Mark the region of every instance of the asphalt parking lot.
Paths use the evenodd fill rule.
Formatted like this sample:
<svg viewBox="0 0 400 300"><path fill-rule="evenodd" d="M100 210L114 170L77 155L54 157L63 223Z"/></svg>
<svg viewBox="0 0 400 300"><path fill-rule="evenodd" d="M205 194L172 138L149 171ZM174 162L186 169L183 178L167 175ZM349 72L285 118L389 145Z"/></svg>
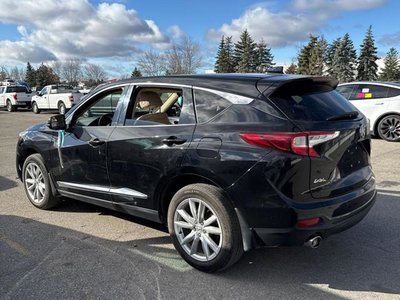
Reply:
<svg viewBox="0 0 400 300"><path fill-rule="evenodd" d="M26 198L22 185L16 177L15 164L15 149L18 133L32 124L47 120L51 113L34 114L28 111L10 113L3 110L0 114L0 299L94 299L102 298L111 299L270 299L400 299L400 217L400 169L399 165L400 143L389 143L374 138L372 146L372 161L378 185L378 195L376 204L366 218L356 226L345 232L325 240L317 250L303 247L259 249L246 253L238 263L224 272L216 274L201 273L187 265L173 248L165 228L156 224L76 201L67 201L53 211L42 211L34 208Z"/></svg>

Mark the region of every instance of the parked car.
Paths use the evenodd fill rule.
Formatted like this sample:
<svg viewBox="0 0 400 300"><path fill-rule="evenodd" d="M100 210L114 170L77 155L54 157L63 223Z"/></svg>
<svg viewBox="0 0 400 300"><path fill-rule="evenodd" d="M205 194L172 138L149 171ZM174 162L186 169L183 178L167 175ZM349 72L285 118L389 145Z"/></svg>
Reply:
<svg viewBox="0 0 400 300"><path fill-rule="evenodd" d="M19 107L26 107L30 108L31 102L31 92L26 86L12 85L7 85L5 86L0 86L0 107L6 107L9 112L15 111Z"/></svg>
<svg viewBox="0 0 400 300"><path fill-rule="evenodd" d="M370 130L377 136L385 140L398 142L400 139L400 83L380 82L352 82L348 83L340 84L337 89L345 97L370 120Z"/></svg>
<svg viewBox="0 0 400 300"><path fill-rule="evenodd" d="M259 246L302 245L317 247L323 238L351 227L363 219L373 204L376 196L375 180L370 163L370 139L367 128L367 119L348 101L334 90L337 83L334 79L291 75L215 75L137 78L99 86L66 114L51 117L48 124L35 125L20 134L16 156L17 171L31 204L42 209L48 209L58 204L62 195L157 222L167 224L172 240L177 250L186 261L197 269L210 272L226 268L238 260L243 252Z"/></svg>
<svg viewBox="0 0 400 300"><path fill-rule="evenodd" d="M40 113L41 110L51 110L58 109L59 113L63 114L75 104L75 102L79 100L82 95L79 91L75 90L69 85L58 84L56 85L48 85L42 88L42 90L32 97L32 111L35 113Z"/></svg>

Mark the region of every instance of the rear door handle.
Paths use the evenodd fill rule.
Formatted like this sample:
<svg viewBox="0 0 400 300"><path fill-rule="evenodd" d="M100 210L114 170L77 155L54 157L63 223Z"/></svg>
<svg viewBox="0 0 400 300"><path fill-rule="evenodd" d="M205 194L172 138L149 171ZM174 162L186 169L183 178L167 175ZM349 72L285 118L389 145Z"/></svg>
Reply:
<svg viewBox="0 0 400 300"><path fill-rule="evenodd" d="M175 144L182 144L186 142L186 139L181 139L175 136L172 136L162 140L163 143L169 146L171 146Z"/></svg>
<svg viewBox="0 0 400 300"><path fill-rule="evenodd" d="M384 103L377 103L374 105L384 105Z"/></svg>
<svg viewBox="0 0 400 300"><path fill-rule="evenodd" d="M99 140L98 138L94 138L90 140L89 143L91 146L96 147L104 144L106 142L103 140Z"/></svg>

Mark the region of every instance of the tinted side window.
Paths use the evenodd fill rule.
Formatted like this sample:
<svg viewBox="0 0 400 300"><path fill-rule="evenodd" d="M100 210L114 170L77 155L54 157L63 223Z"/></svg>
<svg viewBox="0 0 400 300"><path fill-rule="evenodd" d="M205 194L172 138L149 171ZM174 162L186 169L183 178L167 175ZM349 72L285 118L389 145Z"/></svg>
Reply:
<svg viewBox="0 0 400 300"><path fill-rule="evenodd" d="M196 106L197 119L198 123L203 123L208 121L221 112L230 106L232 103L228 100L216 94L207 91L194 89L194 94Z"/></svg>
<svg viewBox="0 0 400 300"><path fill-rule="evenodd" d="M384 98L388 97L389 88L384 86L360 84L357 87L353 92L351 97L350 100L356 100L371 99Z"/></svg>
<svg viewBox="0 0 400 300"><path fill-rule="evenodd" d="M395 88L389 88L388 97L392 97L399 96L400 94L400 87L399 89Z"/></svg>
<svg viewBox="0 0 400 300"><path fill-rule="evenodd" d="M138 88L132 95L129 107L126 114L125 125L130 126L169 125L188 124L195 124L191 92L189 94L186 89L159 87L155 86L153 87L148 87Z"/></svg>
<svg viewBox="0 0 400 300"><path fill-rule="evenodd" d="M89 100L88 102L80 112L73 117L76 118L76 125L81 126L106 126L111 124L117 104L120 99L123 92L123 88L116 88L118 89L111 90L96 96L96 97Z"/></svg>

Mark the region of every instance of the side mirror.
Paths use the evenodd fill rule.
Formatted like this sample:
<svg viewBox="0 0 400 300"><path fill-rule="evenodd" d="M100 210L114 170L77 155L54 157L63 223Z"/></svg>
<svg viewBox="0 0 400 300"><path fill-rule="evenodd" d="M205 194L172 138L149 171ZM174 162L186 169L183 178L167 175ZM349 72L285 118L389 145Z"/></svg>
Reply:
<svg viewBox="0 0 400 300"><path fill-rule="evenodd" d="M66 128L65 116L63 114L59 114L57 115L51 116L48 121L48 125L50 129L57 130L65 130Z"/></svg>

